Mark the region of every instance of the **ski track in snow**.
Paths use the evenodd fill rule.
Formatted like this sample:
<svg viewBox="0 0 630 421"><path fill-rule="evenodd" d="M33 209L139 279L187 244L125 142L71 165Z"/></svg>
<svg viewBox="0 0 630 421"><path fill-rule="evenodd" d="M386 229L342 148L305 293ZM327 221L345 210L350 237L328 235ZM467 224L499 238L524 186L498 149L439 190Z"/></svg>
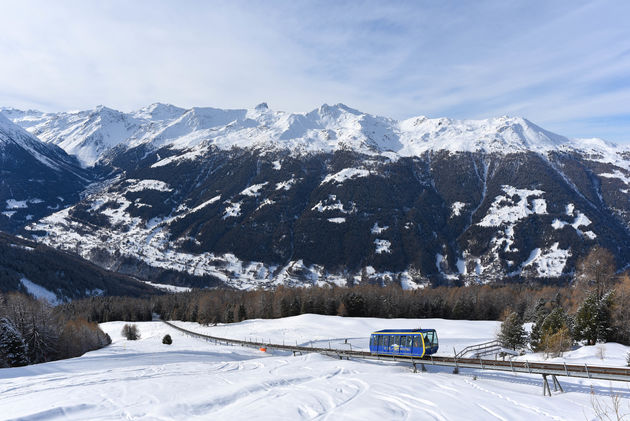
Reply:
<svg viewBox="0 0 630 421"><path fill-rule="evenodd" d="M349 419L430 420L558 420L593 419L590 385L605 405L609 386L604 382L561 378L566 393L555 393L552 398L542 396L540 376L461 369L460 375L453 375L450 369L427 365L428 372L413 373L408 364L389 362L343 360L312 354L297 356L284 352L263 353L255 349L215 344L187 336L159 322L137 322L142 339L126 342L119 333L125 322L112 322L101 325L113 340L113 345L77 358L25 367L0 370L0 403L2 419L186 419L258 419L325 420ZM181 326L195 331L242 339L255 337L279 343L284 341L315 345L331 342L333 347L341 347L347 336L355 349L366 349L370 332L376 329L422 325L436 327L441 334L441 353L493 338L499 323L470 321L346 318L327 316L303 315L275 320L254 320L212 327L186 322L176 322ZM572 352L568 357L597 364L595 346ZM606 355L614 362L623 357L629 348L607 343ZM622 390L622 406L630 404L630 393L623 392L625 384L616 383L614 391ZM167 332L173 337L173 346L161 345L161 338Z"/></svg>

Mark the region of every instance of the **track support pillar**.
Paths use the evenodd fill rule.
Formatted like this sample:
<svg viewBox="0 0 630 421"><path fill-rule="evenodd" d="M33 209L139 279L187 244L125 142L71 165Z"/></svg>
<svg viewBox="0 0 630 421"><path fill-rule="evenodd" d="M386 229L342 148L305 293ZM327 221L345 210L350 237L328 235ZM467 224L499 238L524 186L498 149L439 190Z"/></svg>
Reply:
<svg viewBox="0 0 630 421"><path fill-rule="evenodd" d="M563 393L564 393L564 391L559 381L556 376L557 375L552 375L552 378L554 386L554 391L558 391L558 390Z"/></svg>
<svg viewBox="0 0 630 421"><path fill-rule="evenodd" d="M543 380L543 395L546 396L552 396L551 393L549 384L547 378L547 374L542 374Z"/></svg>

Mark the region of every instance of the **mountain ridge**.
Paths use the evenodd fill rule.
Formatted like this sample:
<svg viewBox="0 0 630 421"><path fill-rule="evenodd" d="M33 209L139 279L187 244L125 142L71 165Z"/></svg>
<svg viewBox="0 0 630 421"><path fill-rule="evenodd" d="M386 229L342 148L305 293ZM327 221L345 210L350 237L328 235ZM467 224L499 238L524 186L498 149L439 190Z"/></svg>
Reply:
<svg viewBox="0 0 630 421"><path fill-rule="evenodd" d="M225 109L206 107L181 108L169 104L156 103L128 113L100 106L92 110L74 112L48 113L0 108L10 119L47 143L57 144L69 153L77 156L84 166L93 166L115 147L127 149L144 145L152 149L168 146L179 149L196 146L205 141L223 150L233 147L272 149L284 149L300 153L317 153L350 150L370 155L388 153L393 153L399 156L418 156L429 151L504 153L518 151L546 152L559 149L576 150L587 147L605 156L614 156L616 150L624 152L628 149L600 139L572 140L544 129L524 118L503 116L478 120L459 120L447 118L429 118L422 116L401 120L367 114L342 104L329 105L325 104L309 112L293 113L272 110L264 103L250 109Z"/></svg>

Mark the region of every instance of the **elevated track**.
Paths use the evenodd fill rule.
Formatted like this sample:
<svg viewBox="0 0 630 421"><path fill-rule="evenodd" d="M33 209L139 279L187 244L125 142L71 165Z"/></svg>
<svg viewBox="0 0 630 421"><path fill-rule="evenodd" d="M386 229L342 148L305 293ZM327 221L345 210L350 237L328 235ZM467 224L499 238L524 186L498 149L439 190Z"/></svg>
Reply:
<svg viewBox="0 0 630 421"><path fill-rule="evenodd" d="M297 354L308 353L316 353L342 359L359 359L404 362L411 364L416 371L418 365L424 370L426 365L453 367L455 372L460 368L467 368L529 374L538 374L543 376L543 393L551 395L547 376L551 376L555 390L563 390L556 376L630 382L630 368L583 365L520 361L508 361L477 358L464 358L440 356L429 356L422 358L403 355L391 355L373 354L369 352L347 349L312 347L296 345L277 344L246 340L242 340L211 336L187 330L167 321L162 321L167 325L190 336L196 337L219 344L237 345L255 348L263 348L287 351Z"/></svg>

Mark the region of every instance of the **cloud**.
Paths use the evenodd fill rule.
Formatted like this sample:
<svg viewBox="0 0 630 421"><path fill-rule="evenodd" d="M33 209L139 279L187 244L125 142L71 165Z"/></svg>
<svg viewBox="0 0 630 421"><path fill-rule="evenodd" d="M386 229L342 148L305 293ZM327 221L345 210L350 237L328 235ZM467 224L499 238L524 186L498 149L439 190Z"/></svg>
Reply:
<svg viewBox="0 0 630 421"><path fill-rule="evenodd" d="M306 112L321 104L343 102L364 111L399 118L420 115L478 118L505 114L522 115L544 127L572 137L605 136L614 141L630 141L630 112L628 108L630 83L630 28L625 20L630 14L630 2L610 0L594 3L579 0L555 2L538 1L418 2L259 2L133 1L88 2L64 1L37 1L3 3L3 27L0 33L0 105L51 110L90 108L100 103L127 111L158 101L185 106L249 107L266 100L273 108Z"/></svg>

